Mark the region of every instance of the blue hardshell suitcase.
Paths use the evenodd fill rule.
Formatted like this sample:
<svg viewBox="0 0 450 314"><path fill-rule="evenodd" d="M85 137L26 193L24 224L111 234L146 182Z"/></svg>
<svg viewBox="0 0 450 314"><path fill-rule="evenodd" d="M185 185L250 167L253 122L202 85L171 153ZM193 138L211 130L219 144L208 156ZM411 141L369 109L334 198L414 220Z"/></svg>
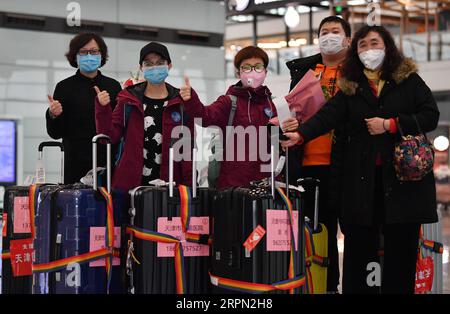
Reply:
<svg viewBox="0 0 450 314"><path fill-rule="evenodd" d="M61 186L57 189L46 192L45 190L40 193L40 201L36 209L36 237L35 241L36 259L35 264L41 264L75 256L99 249L104 245L104 234L106 230L106 201L97 190L97 178L94 170L94 187L78 184L66 186ZM107 277L104 258L92 262L68 264L62 269L56 271L39 273L34 274L34 287L33 292L37 294L102 294L107 292ZM126 193L121 191L113 191L112 195L114 212L114 226L121 240L124 240L122 221L128 209L128 197ZM123 262L124 254L120 251L120 258L114 258L109 292L115 294L124 293L124 271ZM110 145L109 140L106 136L100 135L93 138L94 169L97 169L96 146L99 139L108 140L108 153L108 190L110 190L111 175L110 158ZM115 242L120 244L121 249L126 247L115 237Z"/></svg>

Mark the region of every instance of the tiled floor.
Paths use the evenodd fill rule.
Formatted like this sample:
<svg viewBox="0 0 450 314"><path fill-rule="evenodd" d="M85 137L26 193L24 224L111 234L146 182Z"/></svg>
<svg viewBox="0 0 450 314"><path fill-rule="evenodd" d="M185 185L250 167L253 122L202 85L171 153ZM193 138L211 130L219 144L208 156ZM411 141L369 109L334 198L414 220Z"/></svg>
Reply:
<svg viewBox="0 0 450 314"><path fill-rule="evenodd" d="M450 208L447 212L443 211L441 220L442 224L442 234L443 238L442 241L444 245L443 262L443 273L439 275L443 276L443 294L450 294L450 265L449 258L450 236ZM338 238L339 260L340 266L341 278L340 282L342 282L342 267L343 259L344 241L343 236L340 232ZM0 283L1 281L1 258L0 260ZM1 237L0 239L0 252L1 250ZM339 292L341 292L341 286L339 286ZM1 283L0 285L0 294L1 292Z"/></svg>
<svg viewBox="0 0 450 314"><path fill-rule="evenodd" d="M435 274L435 276L439 276L439 275L443 277L443 283L442 294L450 294L450 265L449 258L450 236L450 208L446 211L442 211L442 216L441 220L442 226L442 242L444 246L443 259L443 274ZM339 232L338 239L339 260L340 266L341 278L340 282L342 283L342 267L343 261L344 241L343 234ZM339 287L339 292L341 292L341 284Z"/></svg>

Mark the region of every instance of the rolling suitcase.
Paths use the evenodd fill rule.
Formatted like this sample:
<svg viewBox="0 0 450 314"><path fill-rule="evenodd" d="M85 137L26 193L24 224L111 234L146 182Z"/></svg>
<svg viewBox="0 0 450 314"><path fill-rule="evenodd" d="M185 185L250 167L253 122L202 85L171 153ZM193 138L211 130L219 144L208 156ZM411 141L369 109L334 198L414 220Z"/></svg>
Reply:
<svg viewBox="0 0 450 314"><path fill-rule="evenodd" d="M51 201L53 192L59 189L63 185L64 179L64 148L61 142L45 142L40 144L39 149L40 159L42 159L44 147L59 146L61 150L61 180L59 185L38 185L34 188L31 189L31 193L36 194L31 196L35 198L34 219L34 227L35 233L33 241L34 257L34 263L49 262L48 258L49 254L49 242L47 243L49 239L50 223L50 212L45 209ZM43 276L47 275L47 279L49 274L33 274L33 289L32 287L33 294L37 294L44 293L37 289L37 284L45 280L38 280L35 276Z"/></svg>
<svg viewBox="0 0 450 314"><path fill-rule="evenodd" d="M298 185L305 189L315 189L314 215L313 219L307 217L305 220L306 222L305 239L305 249L307 277L309 282L308 286L310 294L325 294L327 291L327 268L329 263L328 258L328 232L326 226L323 224L318 222L319 212L319 180L311 178L304 178L297 181Z"/></svg>
<svg viewBox="0 0 450 314"><path fill-rule="evenodd" d="M15 266L24 261L23 254L27 254L27 259L29 259L29 253L32 248L32 241L30 241L31 235L29 212L29 193L30 187L26 186L17 186L13 187L9 187L5 190L3 217L4 221L2 245L2 257L3 261L2 274L2 294L32 294L32 277L31 273L20 271L21 275L17 277L13 275L11 260L10 248L11 240L14 246L17 244L30 246L27 252L22 252L13 257ZM43 151L44 147L59 147L63 154L64 148L62 142L43 142L38 146L39 158L42 161ZM45 190L55 189L56 185L46 185ZM60 163L63 170L64 159ZM62 179L64 175L62 171L61 175ZM23 273L28 273L24 276Z"/></svg>
<svg viewBox="0 0 450 314"><path fill-rule="evenodd" d="M213 223L212 266L210 277L214 293L304 293L306 282L304 256L304 237L302 236L304 228L304 218L300 203L301 197L299 191L293 188L289 188L287 174L286 178L286 191L279 187L275 187L274 162L272 157L271 167L272 171L269 184L262 183L258 184L253 183L250 188L232 188L217 192L213 208ZM274 157L274 146L271 145L271 156ZM286 160L286 174L288 173Z"/></svg>
<svg viewBox="0 0 450 314"><path fill-rule="evenodd" d="M210 224L210 211L215 190L208 188L197 188L195 164L195 157L193 161L193 178L192 187L180 186L174 189L173 178L173 148L170 148L169 157L169 185L164 184L160 186L146 186L138 187L130 191L131 200L130 217L130 227L126 230L129 235L127 259L127 273L129 277L129 284L128 293L133 294L207 294L210 290L208 273L210 262L210 249L208 244ZM197 149L193 148L193 157Z"/></svg>
<svg viewBox="0 0 450 314"><path fill-rule="evenodd" d="M35 241L36 251L36 262L33 266L34 278L34 292L46 294L89 294L124 293L124 272L121 271L124 259L124 253L119 258L113 248L125 247L121 242L123 238L122 227L123 211L127 209L127 196L125 192L114 191L110 195L111 173L111 147L109 137L102 135L98 135L93 138L93 159L94 183L93 187L80 184L61 186L57 189L46 194L36 208L36 237ZM100 140L107 141L107 189L102 188L98 189L96 172L97 166L97 144Z"/></svg>

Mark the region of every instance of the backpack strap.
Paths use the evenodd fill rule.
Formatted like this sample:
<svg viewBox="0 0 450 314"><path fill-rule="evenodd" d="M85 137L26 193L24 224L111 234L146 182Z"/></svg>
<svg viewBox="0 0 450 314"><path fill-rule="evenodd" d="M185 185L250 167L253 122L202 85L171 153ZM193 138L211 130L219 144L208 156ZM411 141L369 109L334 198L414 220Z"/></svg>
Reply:
<svg viewBox="0 0 450 314"><path fill-rule="evenodd" d="M228 95L231 101L231 107L229 116L227 126L232 126L233 124L234 119L237 107L237 96L233 95ZM229 135L229 130L231 129L227 129L226 132L227 137L225 138L227 139Z"/></svg>
<svg viewBox="0 0 450 314"><path fill-rule="evenodd" d="M123 134L120 140L115 158L115 162L114 165L117 166L119 162L122 157L124 148L125 138L126 133L128 125L128 124L133 108L132 106L126 103L124 106L125 106L124 111L124 127Z"/></svg>

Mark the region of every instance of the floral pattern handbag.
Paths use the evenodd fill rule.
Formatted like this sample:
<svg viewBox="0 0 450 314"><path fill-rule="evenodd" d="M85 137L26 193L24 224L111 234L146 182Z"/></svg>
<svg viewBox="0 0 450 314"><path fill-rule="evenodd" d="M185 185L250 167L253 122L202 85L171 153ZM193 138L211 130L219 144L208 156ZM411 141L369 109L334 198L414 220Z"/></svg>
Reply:
<svg viewBox="0 0 450 314"><path fill-rule="evenodd" d="M398 122L398 129L401 136L401 140L395 144L394 155L394 166L396 173L397 179L401 181L418 181L423 179L428 174L433 171L434 155L434 151L431 143L422 131L417 119L413 114L413 118L416 123L419 133L418 135L407 135L405 136L400 124Z"/></svg>

